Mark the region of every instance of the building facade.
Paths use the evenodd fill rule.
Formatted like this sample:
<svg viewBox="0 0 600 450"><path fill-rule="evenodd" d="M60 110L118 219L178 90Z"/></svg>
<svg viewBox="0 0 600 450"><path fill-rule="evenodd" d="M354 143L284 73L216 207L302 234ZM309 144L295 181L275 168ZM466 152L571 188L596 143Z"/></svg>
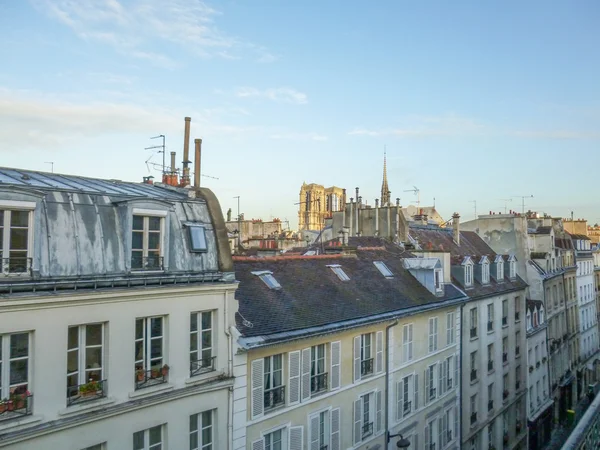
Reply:
<svg viewBox="0 0 600 450"><path fill-rule="evenodd" d="M345 189L339 188L334 186L326 188L321 185L313 183L309 184L303 183L300 190L299 197L298 226L298 230L313 230L320 231L324 226L325 219L331 216L333 212L342 211L346 202L346 198Z"/></svg>
<svg viewBox="0 0 600 450"><path fill-rule="evenodd" d="M115 448L227 448L234 439L228 426L233 412L230 390L234 387L232 355L236 288L223 218L216 198L209 190L121 182L0 168L0 224L3 230L0 317L0 375L1 379L0 444L2 448L24 450L46 448L105 450Z"/></svg>

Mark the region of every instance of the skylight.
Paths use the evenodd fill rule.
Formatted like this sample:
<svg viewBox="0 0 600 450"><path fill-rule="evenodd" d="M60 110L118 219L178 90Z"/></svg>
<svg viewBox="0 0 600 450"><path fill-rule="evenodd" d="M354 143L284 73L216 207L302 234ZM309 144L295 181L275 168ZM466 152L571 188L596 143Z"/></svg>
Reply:
<svg viewBox="0 0 600 450"><path fill-rule="evenodd" d="M195 225L188 225L191 248L192 252L202 252L207 250L207 245L206 240L205 229L203 226Z"/></svg>
<svg viewBox="0 0 600 450"><path fill-rule="evenodd" d="M350 279L345 273L343 270L340 265L329 265L326 267L330 267L332 270L338 277L341 281L349 281Z"/></svg>
<svg viewBox="0 0 600 450"><path fill-rule="evenodd" d="M384 277L389 278L393 278L393 274L385 264L381 261L373 261L373 263Z"/></svg>
<svg viewBox="0 0 600 450"><path fill-rule="evenodd" d="M272 272L268 271L260 271L258 272L252 272L252 274L257 276L271 289L281 289L281 286L275 278L273 277Z"/></svg>

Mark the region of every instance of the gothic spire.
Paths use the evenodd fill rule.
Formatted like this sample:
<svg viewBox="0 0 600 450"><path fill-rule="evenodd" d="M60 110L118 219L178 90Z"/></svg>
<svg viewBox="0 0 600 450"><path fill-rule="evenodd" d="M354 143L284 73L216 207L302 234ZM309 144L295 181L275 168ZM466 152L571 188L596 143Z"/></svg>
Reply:
<svg viewBox="0 0 600 450"><path fill-rule="evenodd" d="M387 177L386 156L386 151L384 147L383 175L383 178L381 190L381 206L385 206L389 205L390 201L390 193L388 185Z"/></svg>

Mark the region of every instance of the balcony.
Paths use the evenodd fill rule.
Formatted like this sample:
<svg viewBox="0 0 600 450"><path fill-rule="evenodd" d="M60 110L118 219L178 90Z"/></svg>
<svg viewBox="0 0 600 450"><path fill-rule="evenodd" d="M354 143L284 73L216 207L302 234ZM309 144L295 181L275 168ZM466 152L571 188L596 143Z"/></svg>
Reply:
<svg viewBox="0 0 600 450"><path fill-rule="evenodd" d="M94 381L90 380L88 383L67 387L67 406L82 403L99 399L107 396L107 380Z"/></svg>
<svg viewBox="0 0 600 450"><path fill-rule="evenodd" d="M271 389L265 390L264 395L264 409L267 410L275 408L281 406L285 404L285 386L283 385Z"/></svg>
<svg viewBox="0 0 600 450"><path fill-rule="evenodd" d="M327 390L328 384L328 373L323 373L311 376L311 394L316 394L323 391Z"/></svg>
<svg viewBox="0 0 600 450"><path fill-rule="evenodd" d="M200 359L201 360L194 360L190 361L190 377L196 376L205 373L210 372L215 370L215 364L216 356L212 356L212 357Z"/></svg>
<svg viewBox="0 0 600 450"><path fill-rule="evenodd" d="M476 338L477 336L477 327L472 327L470 330L470 338Z"/></svg>
<svg viewBox="0 0 600 450"><path fill-rule="evenodd" d="M490 372L494 370L494 364L493 360L488 360L487 366L488 372Z"/></svg>
<svg viewBox="0 0 600 450"><path fill-rule="evenodd" d="M161 368L155 368L150 370L136 369L135 388L136 390L160 384L167 383L168 369L164 370Z"/></svg>
<svg viewBox="0 0 600 450"><path fill-rule="evenodd" d="M371 422L364 424L362 427L362 438L363 440L367 438L368 437L372 436L373 432L373 422Z"/></svg>
<svg viewBox="0 0 600 450"><path fill-rule="evenodd" d="M488 332L493 331L493 322L489 321L487 323L487 330Z"/></svg>
<svg viewBox="0 0 600 450"><path fill-rule="evenodd" d="M477 370L473 369L471 370L471 374L470 378L472 382L473 381L477 380Z"/></svg>
<svg viewBox="0 0 600 450"><path fill-rule="evenodd" d="M32 258L24 257L14 257L2 258L2 274L9 276L22 275L30 275L31 271L32 262Z"/></svg>
<svg viewBox="0 0 600 450"><path fill-rule="evenodd" d="M477 421L477 413L475 412L476 413L472 413L470 419L470 424L472 425L476 423Z"/></svg>
<svg viewBox="0 0 600 450"><path fill-rule="evenodd" d="M373 358L369 358L371 359L362 360L361 363L361 376L365 376L373 374Z"/></svg>
<svg viewBox="0 0 600 450"><path fill-rule="evenodd" d="M32 414L33 400L33 395L27 390L24 394L11 394L10 398L2 400L0 400L0 422L18 418Z"/></svg>
<svg viewBox="0 0 600 450"><path fill-rule="evenodd" d="M164 258L161 256L147 256L143 257L137 256L132 256L131 261L131 269L137 271L164 271Z"/></svg>

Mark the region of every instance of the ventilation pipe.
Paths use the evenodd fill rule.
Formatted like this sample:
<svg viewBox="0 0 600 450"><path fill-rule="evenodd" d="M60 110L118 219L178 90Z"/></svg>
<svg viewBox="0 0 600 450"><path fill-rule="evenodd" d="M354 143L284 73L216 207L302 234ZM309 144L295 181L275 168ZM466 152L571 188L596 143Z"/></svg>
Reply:
<svg viewBox="0 0 600 450"><path fill-rule="evenodd" d="M201 149L202 139L195 139L195 150L194 173L194 187L199 188L200 186L200 181L201 159Z"/></svg>
<svg viewBox="0 0 600 450"><path fill-rule="evenodd" d="M355 215L355 225L354 234L356 237L359 233L359 211L360 197L357 196L356 200ZM358 195L358 188L356 188L356 191Z"/></svg>
<svg viewBox="0 0 600 450"><path fill-rule="evenodd" d="M183 166L182 171L181 186L185 187L190 185L189 165L191 162L189 159L189 147L190 133L190 129L191 117L185 117L184 140L183 160L182 165Z"/></svg>
<svg viewBox="0 0 600 450"><path fill-rule="evenodd" d="M349 222L349 227L348 227L350 237L352 234L353 216L353 200L354 200L351 196L350 201Z"/></svg>
<svg viewBox="0 0 600 450"><path fill-rule="evenodd" d="M456 212L455 212L452 217L453 234L453 238L455 242L459 247L460 245L460 222L459 224L460 215Z"/></svg>
<svg viewBox="0 0 600 450"><path fill-rule="evenodd" d="M379 236L379 199L375 199L375 236Z"/></svg>

